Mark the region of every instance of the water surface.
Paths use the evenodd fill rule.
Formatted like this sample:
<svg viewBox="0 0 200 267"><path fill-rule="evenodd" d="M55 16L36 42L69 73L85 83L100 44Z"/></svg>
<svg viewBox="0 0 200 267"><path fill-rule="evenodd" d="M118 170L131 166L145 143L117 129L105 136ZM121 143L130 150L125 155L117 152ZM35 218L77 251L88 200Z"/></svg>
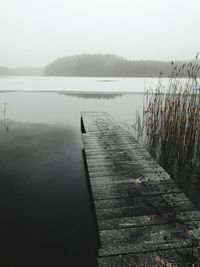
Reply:
<svg viewBox="0 0 200 267"><path fill-rule="evenodd" d="M0 261L6 260L8 264L3 266L81 266L96 267L97 240L95 220L91 205L82 153L83 146L81 137L80 122L81 111L107 111L119 122L123 124L133 124L136 119L136 111L142 112L143 106L143 90L150 86L155 87L159 79L149 78L106 78L40 77L0 77L0 110L3 111L3 104L7 102L6 115L7 132L0 123L0 188L1 234L4 247ZM0 122L3 118L3 113L0 113ZM195 198L199 199L196 192Z"/></svg>
<svg viewBox="0 0 200 267"><path fill-rule="evenodd" d="M154 87L159 79L155 78L119 78L113 77L105 79L104 77L46 77L38 76L40 77L16 76L0 76L0 90L11 91L15 90L30 91L76 91L87 92L85 91L94 92L143 92L145 88Z"/></svg>
<svg viewBox="0 0 200 267"><path fill-rule="evenodd" d="M85 169L82 154L83 147L80 126L80 111L106 111L112 114L120 123L133 123L135 118L135 111L142 108L143 95L139 93L124 93L135 86L132 79L119 79L115 82L111 81L99 82L99 78L79 78L75 79L32 77L0 77L0 111L7 102L6 117L7 132L1 125L0 132L0 186L1 236L4 247L0 261L2 266L75 266L82 266L95 267L96 262L97 244L96 227L90 200ZM96 93L104 88L105 93ZM140 91L144 85L142 80ZM0 114L0 120L4 119Z"/></svg>

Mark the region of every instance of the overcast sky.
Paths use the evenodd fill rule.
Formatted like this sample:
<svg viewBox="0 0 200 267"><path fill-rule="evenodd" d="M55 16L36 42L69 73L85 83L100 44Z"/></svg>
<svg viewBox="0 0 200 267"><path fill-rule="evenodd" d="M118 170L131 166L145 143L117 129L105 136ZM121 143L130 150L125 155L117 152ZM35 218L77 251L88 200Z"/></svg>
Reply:
<svg viewBox="0 0 200 267"><path fill-rule="evenodd" d="M0 0L0 66L14 67L17 66L43 66L57 58L65 56L86 53L109 53L118 55L128 59L147 59L166 60L189 59L194 58L196 54L200 49L200 0L79 0Z"/></svg>

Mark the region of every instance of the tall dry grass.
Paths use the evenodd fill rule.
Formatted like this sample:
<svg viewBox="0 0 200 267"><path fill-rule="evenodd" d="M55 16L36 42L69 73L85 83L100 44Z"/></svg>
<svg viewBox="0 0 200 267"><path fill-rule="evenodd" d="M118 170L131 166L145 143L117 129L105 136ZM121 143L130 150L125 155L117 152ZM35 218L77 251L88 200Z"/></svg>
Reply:
<svg viewBox="0 0 200 267"><path fill-rule="evenodd" d="M171 63L172 69L171 77L166 85L162 80L162 75L160 78L157 86L154 91L148 90L145 94L143 117L143 122L138 120L138 128L140 137L146 135L146 145L152 155L171 175L182 186L187 187L191 177L196 177L198 180L200 165L200 87L198 77L200 69L200 65L195 61L179 66L175 66L173 62ZM187 74L188 78L184 79L181 78Z"/></svg>

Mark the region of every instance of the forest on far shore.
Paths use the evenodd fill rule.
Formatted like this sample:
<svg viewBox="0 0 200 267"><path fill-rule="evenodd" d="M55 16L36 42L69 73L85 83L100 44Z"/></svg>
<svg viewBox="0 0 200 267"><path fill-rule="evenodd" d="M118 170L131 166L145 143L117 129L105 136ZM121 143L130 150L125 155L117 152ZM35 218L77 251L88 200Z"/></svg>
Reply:
<svg viewBox="0 0 200 267"><path fill-rule="evenodd" d="M185 64L191 64L191 62L196 64L200 63L199 59L187 61L178 61L174 62L166 61L144 60L128 60L118 56L109 54L83 54L81 55L70 56L59 58L44 67L31 67L9 68L0 66L0 75L17 76L25 76L23 75L32 76L69 76L92 77L162 77L170 77L172 70L172 64L174 69L175 67L180 75L179 69ZM185 67L181 72L181 77L188 77L189 75ZM200 77L200 73L198 72L197 76Z"/></svg>
<svg viewBox="0 0 200 267"><path fill-rule="evenodd" d="M57 59L45 67L44 75L49 76L68 76L99 77L161 77L167 77L171 76L172 64L173 66L177 65L177 69L185 63L182 61L174 62L146 60L139 60L135 61L131 60L127 60L121 57L118 57L114 55L107 54L101 55L103 54L81 54L83 55L70 56ZM188 77L188 73L186 71L182 73L183 77Z"/></svg>

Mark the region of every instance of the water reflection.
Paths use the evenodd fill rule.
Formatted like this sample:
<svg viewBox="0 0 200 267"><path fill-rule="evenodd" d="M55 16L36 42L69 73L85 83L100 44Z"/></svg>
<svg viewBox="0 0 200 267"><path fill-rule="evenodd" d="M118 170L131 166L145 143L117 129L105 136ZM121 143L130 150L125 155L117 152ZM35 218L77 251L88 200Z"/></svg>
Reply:
<svg viewBox="0 0 200 267"><path fill-rule="evenodd" d="M112 93L106 93L108 94L104 93L79 93L68 92L64 93L60 93L60 94L69 96L77 98L90 99L113 99L117 97L120 97L125 94L123 93L118 93L120 94Z"/></svg>
<svg viewBox="0 0 200 267"><path fill-rule="evenodd" d="M98 98L88 97L88 94L84 95L72 97L68 95L64 95L57 92L15 92L11 93L6 93L0 94L0 110L4 102L8 103L7 118L11 120L27 122L51 124L57 124L68 125L71 127L79 127L80 113L82 111L108 111L117 121L122 122L133 123L135 119L136 110L142 110L143 100L143 94L120 94L119 96L106 94L105 98ZM0 120L2 116L0 112Z"/></svg>
<svg viewBox="0 0 200 267"><path fill-rule="evenodd" d="M4 241L4 258L9 260L10 266L36 266L40 267L61 266L63 261L66 266L82 266L95 267L96 250L95 229L91 214L87 185L82 156L82 143L80 125L80 111L108 111L119 121L132 121L134 112L142 101L142 96L133 94L92 94L70 95L57 92L12 92L0 94L0 110L4 102L8 104L7 116L9 128L9 133L0 129L0 162L1 166L0 173L1 178L0 187L0 197L1 215L3 224L1 235ZM3 115L0 114L0 121ZM34 257L34 262L30 262ZM46 265L43 260L45 257Z"/></svg>
<svg viewBox="0 0 200 267"><path fill-rule="evenodd" d="M101 80L97 80L97 82L118 82L115 80L108 79L105 79Z"/></svg>

